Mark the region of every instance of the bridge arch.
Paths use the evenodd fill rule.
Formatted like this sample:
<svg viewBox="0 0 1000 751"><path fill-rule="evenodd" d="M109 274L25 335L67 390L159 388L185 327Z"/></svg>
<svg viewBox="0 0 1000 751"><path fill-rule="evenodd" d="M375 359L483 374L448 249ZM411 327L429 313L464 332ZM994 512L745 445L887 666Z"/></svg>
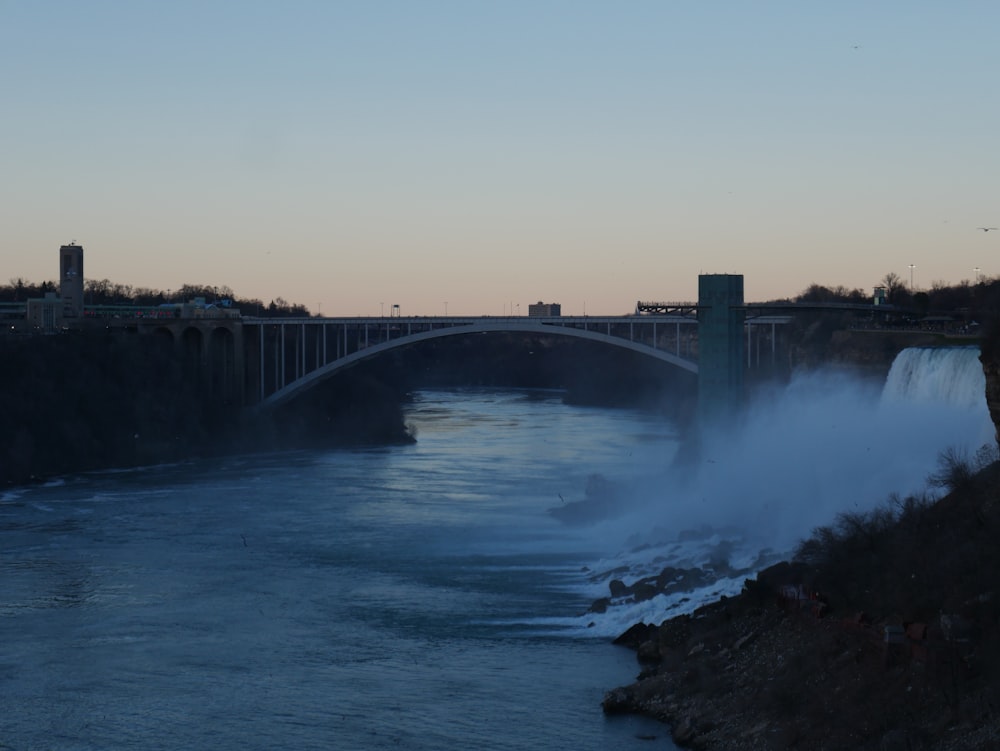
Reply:
<svg viewBox="0 0 1000 751"><path fill-rule="evenodd" d="M618 348L629 350L667 363L694 374L698 372L697 363L648 345L592 330L559 325L545 324L529 320L499 322L473 318L470 322L411 334L377 343L343 356L312 371L272 393L256 405L257 410L270 410L317 386L337 373L392 350L410 346L419 342L448 337L473 335L492 332L505 333L523 333L572 337L597 342Z"/></svg>
<svg viewBox="0 0 1000 751"><path fill-rule="evenodd" d="M154 328L153 328L150 335L155 339L163 343L168 346L173 346L175 343L175 336L172 330L164 326L159 326Z"/></svg>
<svg viewBox="0 0 1000 751"><path fill-rule="evenodd" d="M243 328L241 320L229 318L197 318L192 319L156 320L139 328L140 332L174 349L186 377L197 380L210 393L227 403L243 403L244 394L243 373Z"/></svg>

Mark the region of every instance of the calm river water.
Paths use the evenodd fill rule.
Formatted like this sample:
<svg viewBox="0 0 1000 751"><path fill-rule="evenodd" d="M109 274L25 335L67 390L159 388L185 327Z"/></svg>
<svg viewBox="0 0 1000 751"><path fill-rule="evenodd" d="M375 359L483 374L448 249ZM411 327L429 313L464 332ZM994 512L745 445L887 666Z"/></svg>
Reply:
<svg viewBox="0 0 1000 751"><path fill-rule="evenodd" d="M419 392L407 417L419 438L415 446L257 456L86 475L0 495L0 749L622 749L672 748L666 728L644 719L603 717L599 704L605 690L631 681L639 670L632 652L609 645L608 626L595 631L581 615L607 583L588 581L584 571L610 552L600 534L565 527L546 513L546 508L581 498L589 474L624 482L662 468L676 449L671 425L633 412L566 406L555 392Z"/></svg>

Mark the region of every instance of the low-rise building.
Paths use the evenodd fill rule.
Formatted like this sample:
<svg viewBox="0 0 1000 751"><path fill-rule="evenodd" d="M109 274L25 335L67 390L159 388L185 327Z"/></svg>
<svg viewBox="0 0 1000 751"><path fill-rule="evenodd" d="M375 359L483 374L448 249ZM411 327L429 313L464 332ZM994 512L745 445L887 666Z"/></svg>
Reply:
<svg viewBox="0 0 1000 751"><path fill-rule="evenodd" d="M52 292L46 292L43 298L29 299L26 304L26 320L29 331L53 333L63 325L64 301L59 294Z"/></svg>
<svg viewBox="0 0 1000 751"><path fill-rule="evenodd" d="M527 314L531 317L544 317L561 316L561 305L557 303L545 303L541 301L529 305Z"/></svg>

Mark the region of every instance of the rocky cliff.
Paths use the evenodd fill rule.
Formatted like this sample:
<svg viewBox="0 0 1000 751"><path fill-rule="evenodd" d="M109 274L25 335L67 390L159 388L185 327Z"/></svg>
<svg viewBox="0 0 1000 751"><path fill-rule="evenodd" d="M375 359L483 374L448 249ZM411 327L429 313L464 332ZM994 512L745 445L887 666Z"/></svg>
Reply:
<svg viewBox="0 0 1000 751"><path fill-rule="evenodd" d="M1000 326L996 326L989 334L983 338L980 344L981 352L980 356L986 380L986 400L992 420L997 429L996 436L1000 444Z"/></svg>
<svg viewBox="0 0 1000 751"><path fill-rule="evenodd" d="M216 454L286 449L317 445L380 445L411 440L403 421L402 392L384 384L371 369L357 368L300 403L265 418L251 418L238 406L216 398L173 347L156 337L111 334L103 332L70 332L54 336L0 338L0 487L93 470L147 465Z"/></svg>
<svg viewBox="0 0 1000 751"><path fill-rule="evenodd" d="M877 377L884 377L888 372L897 354L908 347L942 346L956 342L937 332L913 330L902 331L841 328L832 330L818 322L805 328L792 346L790 356L796 367L842 366ZM963 339L960 343L968 343L968 339Z"/></svg>

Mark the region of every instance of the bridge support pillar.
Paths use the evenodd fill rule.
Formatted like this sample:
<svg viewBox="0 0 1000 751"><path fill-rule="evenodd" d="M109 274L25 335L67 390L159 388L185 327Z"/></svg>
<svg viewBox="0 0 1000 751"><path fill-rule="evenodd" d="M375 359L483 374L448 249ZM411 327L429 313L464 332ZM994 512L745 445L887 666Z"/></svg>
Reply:
<svg viewBox="0 0 1000 751"><path fill-rule="evenodd" d="M699 276L698 325L698 417L701 427L713 422L726 424L742 407L744 387L744 280L742 275L713 274Z"/></svg>

